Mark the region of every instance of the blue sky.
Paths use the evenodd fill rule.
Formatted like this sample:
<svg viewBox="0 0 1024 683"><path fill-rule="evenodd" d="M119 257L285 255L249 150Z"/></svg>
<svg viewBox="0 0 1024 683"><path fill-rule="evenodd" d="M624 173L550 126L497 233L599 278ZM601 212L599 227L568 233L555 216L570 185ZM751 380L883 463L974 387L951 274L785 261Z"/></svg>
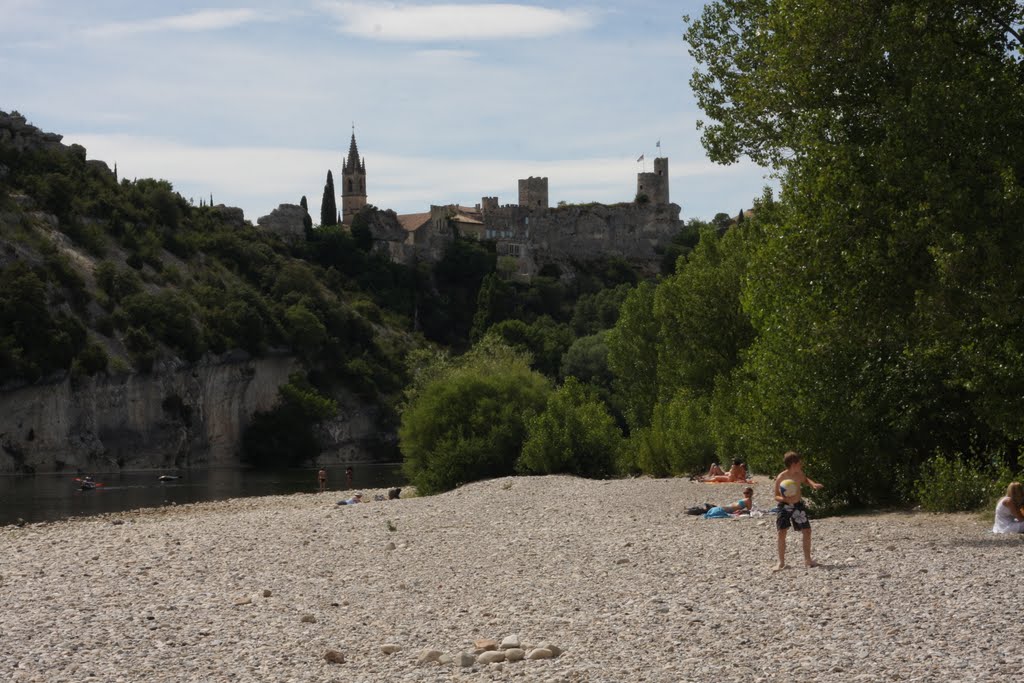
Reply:
<svg viewBox="0 0 1024 683"><path fill-rule="evenodd" d="M158 177L170 180L182 196L242 207L250 221L305 194L316 219L328 168L339 176L354 122L359 148L367 163L368 202L403 213L426 211L430 204L476 204L482 196L498 196L501 203L515 203L518 177L548 176L551 202L629 201L635 193L639 154L650 161L660 149L670 159L671 197L687 219L746 209L769 181L766 170L749 163L721 167L710 162L701 147L695 121L702 117L687 83L693 66L682 38L684 14L699 14L702 1L439 2L352 2L317 0L197 3L106 0L0 0L0 110L19 110L34 124L87 147L89 157L117 164L122 178Z"/></svg>

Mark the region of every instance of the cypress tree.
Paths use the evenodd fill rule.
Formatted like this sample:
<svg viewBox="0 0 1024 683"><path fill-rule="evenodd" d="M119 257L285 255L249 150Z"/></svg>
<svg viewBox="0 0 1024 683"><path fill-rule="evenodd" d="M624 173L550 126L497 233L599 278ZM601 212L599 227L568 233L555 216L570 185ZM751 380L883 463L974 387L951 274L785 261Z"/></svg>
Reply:
<svg viewBox="0 0 1024 683"><path fill-rule="evenodd" d="M321 226L327 226L336 225L337 221L336 217L337 211L335 196L335 192L332 173L329 169L327 173L327 178L324 190L321 209Z"/></svg>
<svg viewBox="0 0 1024 683"><path fill-rule="evenodd" d="M744 219L744 211L741 207L737 220L737 224L742 223Z"/></svg>
<svg viewBox="0 0 1024 683"><path fill-rule="evenodd" d="M312 233L312 220L308 208L307 196L303 195L300 201L300 205L304 211L303 224L304 228L304 232L308 238Z"/></svg>

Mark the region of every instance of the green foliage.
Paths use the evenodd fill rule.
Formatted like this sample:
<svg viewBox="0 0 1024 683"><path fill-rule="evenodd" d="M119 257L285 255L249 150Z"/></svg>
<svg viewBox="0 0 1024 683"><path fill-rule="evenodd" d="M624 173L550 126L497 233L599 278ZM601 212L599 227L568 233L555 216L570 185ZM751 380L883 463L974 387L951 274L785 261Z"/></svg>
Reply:
<svg viewBox="0 0 1024 683"><path fill-rule="evenodd" d="M571 324L576 335L581 336L592 335L601 331L611 329L617 323L622 305L632 288L629 284L620 284L614 287L602 289L594 293L583 294L577 301L573 309Z"/></svg>
<svg viewBox="0 0 1024 683"><path fill-rule="evenodd" d="M332 172L328 169L322 200L320 222L321 227L337 226L337 212L336 195Z"/></svg>
<svg viewBox="0 0 1024 683"><path fill-rule="evenodd" d="M626 446L631 455L631 469L657 477L697 473L703 471L715 458L715 444L710 430L709 409L709 400L681 393L668 402L659 402L654 408L650 425L632 432Z"/></svg>
<svg viewBox="0 0 1024 683"><path fill-rule="evenodd" d="M607 332L603 332L576 339L563 356L560 375L564 378L575 377L586 384L611 389L613 378L608 362Z"/></svg>
<svg viewBox="0 0 1024 683"><path fill-rule="evenodd" d="M418 301L420 323L425 335L432 340L458 347L465 344L472 328L479 290L485 277L495 271L496 261L493 245L460 238L453 241L446 250L445 254L433 269L433 278L436 292L424 292Z"/></svg>
<svg viewBox="0 0 1024 683"><path fill-rule="evenodd" d="M621 433L602 402L577 379L570 376L563 385L549 396L544 411L530 419L527 424L527 436L517 468L522 472L542 474L567 473L592 478L608 477L615 473L622 440Z"/></svg>
<svg viewBox="0 0 1024 683"><path fill-rule="evenodd" d="M243 436L243 458L256 467L299 466L313 462L321 450L315 434L315 425L337 414L337 404L314 388L302 374L292 374L288 383L279 387L279 401L270 411L256 413Z"/></svg>
<svg viewBox="0 0 1024 683"><path fill-rule="evenodd" d="M0 383L23 378L32 381L57 370L69 369L76 352L86 340L85 328L77 319L63 312L52 313L48 304L48 281L35 272L24 261L15 261L0 269Z"/></svg>
<svg viewBox="0 0 1024 683"><path fill-rule="evenodd" d="M570 327L563 323L557 323L550 317L545 315L538 318L530 325L518 320L508 320L493 326L488 330L488 335L500 340L505 344L526 351L533 359L533 366L548 377L554 377L558 375L563 355L575 339Z"/></svg>
<svg viewBox="0 0 1024 683"><path fill-rule="evenodd" d="M530 416L543 409L550 388L546 379L529 368L528 360L523 354L496 343L484 342L454 362L443 356L417 370L401 420L399 434L405 474L421 494L430 494L451 489L470 481L512 474L526 435L526 422Z"/></svg>
<svg viewBox="0 0 1024 683"><path fill-rule="evenodd" d="M662 275L670 275L675 272L677 263L680 257L688 256L698 243L702 232L713 227L710 223L703 222L698 219L690 219L672 239L670 243L666 246L662 255L661 270Z"/></svg>
<svg viewBox="0 0 1024 683"><path fill-rule="evenodd" d="M960 457L949 457L939 454L926 461L922 466L920 477L914 488L916 498L924 509L933 512L956 512L974 510L990 503L1001 491L999 474L990 467L980 467Z"/></svg>
<svg viewBox="0 0 1024 683"><path fill-rule="evenodd" d="M931 474L947 478L975 452L1018 453L1024 439L1024 417L1011 407L1024 399L1024 329L1021 212L1024 207L1024 90L1020 89L1022 5L1008 0L952 7L942 0L900 0L892 3L730 2L710 2L685 35L698 65L691 83L706 116L703 141L711 159L730 163L744 156L780 171L781 202L762 201L754 220L746 219L728 232L747 232L754 223L762 236L749 253L737 292L752 329L749 345L735 344L738 354L720 364L703 349L703 359L691 351L663 392L673 386L712 387L712 430L720 447L725 440L746 450L755 469L777 463L778 454L792 447L804 453L812 476L825 482L830 501L857 506L895 501L933 453L953 454Z"/></svg>
<svg viewBox="0 0 1024 683"><path fill-rule="evenodd" d="M630 292L622 306L617 324L607 335L608 363L616 378L615 385L625 404L625 415L631 430L649 425L658 394L658 341L659 325L654 315L655 286L649 283L642 283Z"/></svg>
<svg viewBox="0 0 1024 683"><path fill-rule="evenodd" d="M366 206L353 216L350 232L355 247L365 252L371 251L373 247L373 238L371 228L370 216L372 215L373 207Z"/></svg>

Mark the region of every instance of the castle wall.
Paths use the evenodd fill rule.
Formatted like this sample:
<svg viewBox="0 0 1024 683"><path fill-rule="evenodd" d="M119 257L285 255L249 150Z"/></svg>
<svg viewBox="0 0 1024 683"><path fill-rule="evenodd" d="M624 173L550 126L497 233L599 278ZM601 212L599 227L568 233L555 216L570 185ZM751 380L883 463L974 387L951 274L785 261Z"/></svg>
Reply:
<svg viewBox="0 0 1024 683"><path fill-rule="evenodd" d="M538 208L545 209L549 207L548 182L548 178L544 177L531 177L518 180L519 196L519 205L523 207Z"/></svg>
<svg viewBox="0 0 1024 683"><path fill-rule="evenodd" d="M668 204L670 200L669 195L669 183L668 158L660 157L654 160L654 172L637 173L637 196L646 195L649 201L656 204Z"/></svg>

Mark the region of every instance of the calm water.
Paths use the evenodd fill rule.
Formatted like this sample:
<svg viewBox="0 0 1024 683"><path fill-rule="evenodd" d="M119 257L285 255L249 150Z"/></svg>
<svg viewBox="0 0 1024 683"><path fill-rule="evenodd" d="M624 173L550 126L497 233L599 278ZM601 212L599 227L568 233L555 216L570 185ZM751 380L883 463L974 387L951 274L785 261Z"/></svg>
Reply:
<svg viewBox="0 0 1024 683"><path fill-rule="evenodd" d="M259 471L239 469L212 469L174 472L143 472L91 473L95 481L102 485L93 490L81 491L74 474L53 474L0 476L0 525L11 524L20 518L28 522L49 521L81 516L174 504L181 504L241 497L286 494L317 491L317 469L293 469L270 471ZM400 463L353 465L353 489L385 488L404 485ZM337 498L342 500L346 487L345 466L328 468L328 490L338 493ZM158 481L160 474L180 474L180 479L164 482Z"/></svg>

